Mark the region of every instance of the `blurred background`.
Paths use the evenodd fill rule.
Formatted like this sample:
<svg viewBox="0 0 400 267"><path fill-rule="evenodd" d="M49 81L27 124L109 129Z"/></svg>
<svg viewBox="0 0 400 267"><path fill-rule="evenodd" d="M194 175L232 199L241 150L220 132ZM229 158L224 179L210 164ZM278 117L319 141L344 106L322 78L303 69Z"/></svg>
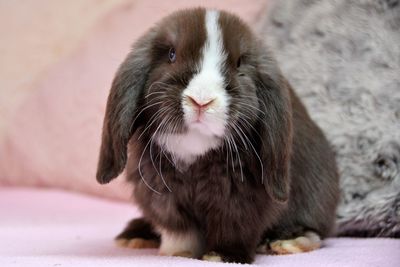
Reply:
<svg viewBox="0 0 400 267"><path fill-rule="evenodd" d="M0 69L0 77L2 97L0 99L1 114L10 113L15 106L32 88L32 83L54 64L70 53L101 18L105 16L108 12L126 0L110 0L106 1L96 0L72 1L55 1L45 0L37 1L0 1L0 16L2 20L0 31L2 38L0 45L1 60ZM5 130L6 120L2 119L0 123L0 136ZM8 97L4 97L6 92Z"/></svg>

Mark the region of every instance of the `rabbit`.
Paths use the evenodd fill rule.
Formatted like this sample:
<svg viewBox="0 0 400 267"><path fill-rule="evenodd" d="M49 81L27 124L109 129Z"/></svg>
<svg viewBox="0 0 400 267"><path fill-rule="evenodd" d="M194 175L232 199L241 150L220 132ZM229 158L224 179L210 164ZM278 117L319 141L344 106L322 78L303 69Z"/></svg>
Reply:
<svg viewBox="0 0 400 267"><path fill-rule="evenodd" d="M161 255L172 255L227 262L250 263L255 259L256 252L286 254L308 251L319 248L322 240L330 234L334 227L335 212L338 200L338 176L334 153L324 135L308 114L305 108L281 72L270 51L240 18L227 12L213 9L195 8L175 12L163 19L140 38L120 66L113 81L106 107L97 173L97 182L107 184L125 169L128 181L133 184L133 195L144 216L133 220L117 238L118 244L135 248L158 247Z"/></svg>

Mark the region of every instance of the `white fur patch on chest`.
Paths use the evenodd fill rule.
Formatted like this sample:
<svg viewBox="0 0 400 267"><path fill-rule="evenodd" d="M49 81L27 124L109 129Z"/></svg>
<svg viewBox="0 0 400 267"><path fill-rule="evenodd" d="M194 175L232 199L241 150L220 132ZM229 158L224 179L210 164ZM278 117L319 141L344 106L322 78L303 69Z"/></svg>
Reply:
<svg viewBox="0 0 400 267"><path fill-rule="evenodd" d="M197 130L193 129L184 134L171 134L158 136L156 139L157 143L164 149L173 155L177 159L186 163L189 164L193 163L198 156L203 155L210 150L218 147L222 143L221 139L215 136L208 136L203 134Z"/></svg>

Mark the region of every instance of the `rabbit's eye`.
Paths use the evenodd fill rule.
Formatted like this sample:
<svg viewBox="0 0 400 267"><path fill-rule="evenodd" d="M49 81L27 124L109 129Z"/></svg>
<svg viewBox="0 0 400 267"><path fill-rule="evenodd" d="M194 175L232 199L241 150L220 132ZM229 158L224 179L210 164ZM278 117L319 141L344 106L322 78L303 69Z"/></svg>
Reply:
<svg viewBox="0 0 400 267"><path fill-rule="evenodd" d="M169 61L170 63L174 63L176 60L176 53L175 48L170 48L169 53Z"/></svg>

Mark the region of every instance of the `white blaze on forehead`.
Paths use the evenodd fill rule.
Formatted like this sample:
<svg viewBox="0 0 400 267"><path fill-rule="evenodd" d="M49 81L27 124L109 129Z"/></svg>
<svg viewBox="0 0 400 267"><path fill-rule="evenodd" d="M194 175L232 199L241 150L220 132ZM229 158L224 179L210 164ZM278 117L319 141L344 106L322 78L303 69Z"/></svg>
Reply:
<svg viewBox="0 0 400 267"><path fill-rule="evenodd" d="M223 48L223 41L222 32L219 26L218 20L219 18L219 12L214 10L206 12L206 23L207 39L203 53L203 57L202 68L198 76L205 79L205 78L209 77L209 81L216 83L210 88L203 88L204 92L211 89L223 89L224 78L222 74L222 68L224 64L226 59L226 55ZM204 79L202 82L206 82Z"/></svg>
<svg viewBox="0 0 400 267"><path fill-rule="evenodd" d="M226 59L226 55L224 51L222 32L218 23L219 17L219 12L214 10L206 11L205 22L207 37L203 48L201 60L199 63L200 69L198 74L194 75L183 94L194 96L200 101L206 102L214 98L219 94L220 97L225 96L226 99L226 93L224 89L224 77L222 73L222 68Z"/></svg>
<svg viewBox="0 0 400 267"><path fill-rule="evenodd" d="M170 134L158 138L158 142L164 146L168 151L173 153L178 158L188 163L193 162L197 156L203 155L208 151L218 147L222 142L221 138L225 133L225 127L227 122L229 101L229 96L225 89L225 81L223 73L224 66L227 56L224 50L222 30L219 24L219 12L214 10L208 10L205 16L205 26L207 35L200 60L198 63L198 72L192 78L186 88L182 93L182 107L184 114L184 119L188 126L188 132L181 134ZM200 124L193 124L193 120L197 115L197 111L184 100L188 95L200 103L214 102L207 110L204 115L204 121Z"/></svg>
<svg viewBox="0 0 400 267"><path fill-rule="evenodd" d="M229 97L225 89L225 79L223 74L223 70L227 56L224 50L223 37L222 30L219 24L219 12L214 10L210 10L206 12L205 21L205 25L207 36L202 51L202 55L199 64L199 72L193 76L187 87L183 92L183 97L189 96L200 103L205 103L213 101L213 105L206 113L206 117L204 123L206 130L208 127L208 134L213 135L222 136L224 132L229 103ZM185 116L185 120L190 124L192 117L195 113L191 106L185 105L185 101L182 101L182 105Z"/></svg>

